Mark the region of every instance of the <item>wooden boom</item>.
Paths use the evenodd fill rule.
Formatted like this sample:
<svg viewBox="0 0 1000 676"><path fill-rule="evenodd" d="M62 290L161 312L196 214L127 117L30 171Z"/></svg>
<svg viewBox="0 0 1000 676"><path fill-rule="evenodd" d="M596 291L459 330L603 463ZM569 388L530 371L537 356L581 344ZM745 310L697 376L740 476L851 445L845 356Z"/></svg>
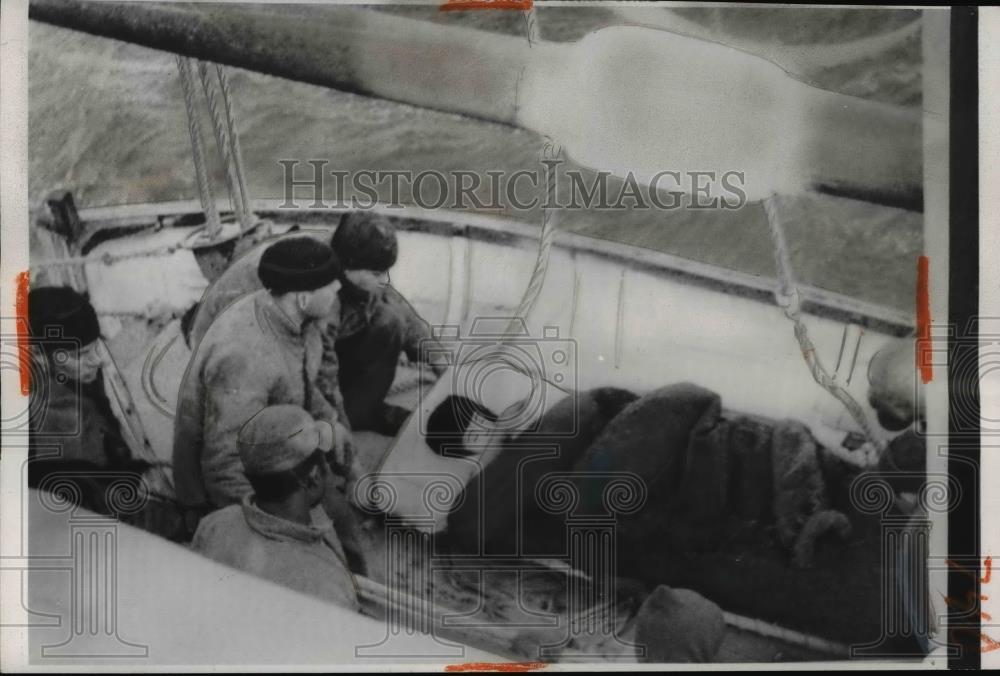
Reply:
<svg viewBox="0 0 1000 676"><path fill-rule="evenodd" d="M618 26L596 30L577 43L530 43L524 38L432 23L350 6L313 7L295 14L279 8L237 4L175 4L88 2L83 0L31 0L29 17L46 23L293 80L533 130L562 145L568 156L587 166L622 176L630 171L647 182L659 171L745 171L746 193L751 202L773 191L813 189L915 210L922 209L923 159L922 133L924 122L919 111L865 100L807 86L764 59L724 45L646 27Z"/></svg>

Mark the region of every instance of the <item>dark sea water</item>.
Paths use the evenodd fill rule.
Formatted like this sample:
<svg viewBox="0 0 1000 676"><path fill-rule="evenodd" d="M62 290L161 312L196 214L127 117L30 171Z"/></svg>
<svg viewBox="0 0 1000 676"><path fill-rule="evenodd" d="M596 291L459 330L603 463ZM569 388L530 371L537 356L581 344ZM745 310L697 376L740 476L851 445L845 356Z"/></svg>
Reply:
<svg viewBox="0 0 1000 676"><path fill-rule="evenodd" d="M32 22L30 30L30 191L33 204L52 188L71 188L82 206L192 199L196 194L186 117L173 55ZM280 159L327 159L332 167L345 170L376 169L503 171L537 170L541 141L536 133L229 69L252 197L279 198L283 184ZM919 34L883 46L841 55L834 49L825 64L809 58L819 47L890 34L920 17L911 10L870 10L731 8L708 7L673 10L646 6L643 20L680 18L703 27L720 42L743 38L784 50L803 64L799 75L817 86L861 97L913 107L921 104L921 47ZM912 312L917 255L922 251L922 217L918 214L813 193L789 198L784 214L793 263L800 281L877 303ZM774 275L773 254L762 207L754 203L736 211L574 211L560 219L560 228L667 252L755 274ZM539 9L542 37L557 41L576 40L594 29L623 22L628 15L609 5ZM439 12L432 7L379 7L414 18L518 35L524 33L524 18L517 12ZM500 214L540 223L539 212L505 209ZM223 174L217 160L212 175L218 194L223 194ZM289 8L284 11L313 13L321 21L322 7Z"/></svg>

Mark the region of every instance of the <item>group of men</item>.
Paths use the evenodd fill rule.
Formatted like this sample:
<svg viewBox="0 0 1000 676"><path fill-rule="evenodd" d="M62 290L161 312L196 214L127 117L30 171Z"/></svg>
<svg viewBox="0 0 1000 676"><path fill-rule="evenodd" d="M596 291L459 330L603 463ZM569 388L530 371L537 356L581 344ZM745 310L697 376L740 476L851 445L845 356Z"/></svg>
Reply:
<svg viewBox="0 0 1000 676"><path fill-rule="evenodd" d="M343 528L359 516L350 498L363 471L352 445L352 432L363 429L394 437L411 412L386 402L402 352L412 361L446 355L442 349L426 349L432 329L388 282L398 255L397 237L388 219L372 212L346 213L330 239L297 231L264 240L235 259L207 290L188 325L192 356L180 386L175 419L172 469L182 533L194 549L218 561L306 593L355 609L361 607L352 573L361 564L342 540ZM517 434L497 434L498 413L452 395L439 405L428 421L425 440L434 451L447 455L478 455L482 467L465 489L465 498L449 519L446 540L454 549L511 555L527 542L543 557L561 540L560 523L513 500L526 454L567 418L579 415L579 430L569 439L556 433L560 455L532 465L530 496L544 473L575 469L608 470L608 459L622 456L618 428L652 409L658 439L673 422L664 419L662 396L697 401L690 419L674 421L685 439L701 414L713 405L712 394L680 387L642 396L609 387L574 394L544 413L525 452L518 449ZM34 288L29 297L30 328L45 366L42 387L33 388L33 397L45 396L44 407L32 404L29 485L40 486L54 469L130 468L139 474L149 466L133 458L103 389L97 315L85 297L66 286ZM911 424L920 406L899 404L911 391L906 386L903 358L873 360L871 402L886 427ZM896 465L921 465L922 454L898 448L888 455ZM519 517L534 528L523 533L511 525ZM438 376L448 367L444 361L427 364Z"/></svg>
<svg viewBox="0 0 1000 676"><path fill-rule="evenodd" d="M352 431L362 429L393 436L411 412L385 402L403 352L412 362L439 351L421 351L421 342L433 339L429 326L389 283L389 272L398 257L397 237L388 218L367 211L345 214L331 238L295 231L266 240L237 257L205 293L190 325L191 359L180 386L174 424L173 483L183 523L181 539L192 538L192 548L254 574L351 607L358 606L348 558L331 523L355 516L348 497L362 470L352 448ZM54 329L80 349L55 351L56 341L37 340L52 376L44 389L46 412L32 416L31 485L39 486L50 471L76 461L81 467L116 468L133 460L101 388L98 318L86 297L67 287L34 288L28 299L32 335L41 338ZM61 433L83 405L83 432L64 443ZM429 364L440 375L446 364Z"/></svg>
<svg viewBox="0 0 1000 676"><path fill-rule="evenodd" d="M206 292L190 329L193 355L180 387L174 428L173 469L177 496L192 526L199 521L192 546L211 557L330 600L357 606L350 568L364 568L360 557L344 550L333 524L339 525L341 535L359 519L350 497L362 470L351 441L352 430L368 430L394 437L411 412L386 402L402 352L415 362L434 351L421 350L422 342L433 340L430 327L389 283L389 272L398 257L397 237L388 219L368 211L346 214L329 241L296 231L264 242L234 261ZM431 367L438 374L447 366L435 362Z"/></svg>
<svg viewBox="0 0 1000 676"><path fill-rule="evenodd" d="M393 437L411 412L385 402L402 352L412 361L445 354L441 349L421 349L423 342L434 340L429 326L388 282L398 254L397 238L388 220L373 213L346 214L329 241L297 231L263 241L233 260L205 293L195 314L185 317L192 356L181 383L174 422L173 483L183 522L179 539L190 539L190 547L214 560L293 589L356 610L362 607L353 573L363 566L342 536L359 516L348 498L362 470L351 449L353 431L365 429ZM56 353L54 343L38 340L51 376L43 389L50 410L33 418L32 485L40 487L47 472L78 462L76 469L119 469L134 461L103 393L98 319L86 297L67 287L33 289L29 299L32 335L44 338L52 327L78 347ZM451 396L435 410L427 441L438 452L444 440L463 441L470 422L455 417L462 404ZM610 389L587 394L582 399L590 430L596 430L635 396ZM716 631L675 642L685 647L715 644L721 635L721 611L704 601ZM469 519L464 510L453 519L453 544L480 534L463 527ZM83 406L83 432L61 445L60 433L74 426L70 418ZM693 606L684 596L670 595L674 617L690 615ZM545 419L554 421L575 399L559 404ZM668 629L676 637L689 635L672 620ZM439 375L448 365L442 362L428 364ZM498 508L492 515L503 518L508 510ZM702 660L713 651L699 648ZM491 413L481 408L485 425Z"/></svg>

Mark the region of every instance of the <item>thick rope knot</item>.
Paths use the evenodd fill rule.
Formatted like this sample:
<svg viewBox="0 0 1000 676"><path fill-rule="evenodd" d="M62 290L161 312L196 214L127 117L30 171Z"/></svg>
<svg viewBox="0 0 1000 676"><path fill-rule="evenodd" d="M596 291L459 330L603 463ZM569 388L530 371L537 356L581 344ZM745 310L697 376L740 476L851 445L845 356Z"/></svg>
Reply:
<svg viewBox="0 0 1000 676"><path fill-rule="evenodd" d="M796 289L790 289L779 287L774 293L776 302L788 319L793 320L797 320L801 313L801 299L800 295Z"/></svg>

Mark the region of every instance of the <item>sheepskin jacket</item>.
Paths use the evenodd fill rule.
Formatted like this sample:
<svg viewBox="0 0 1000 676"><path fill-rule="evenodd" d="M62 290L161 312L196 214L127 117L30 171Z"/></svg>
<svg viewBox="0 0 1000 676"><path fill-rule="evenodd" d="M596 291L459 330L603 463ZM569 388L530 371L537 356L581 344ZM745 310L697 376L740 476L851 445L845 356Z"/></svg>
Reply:
<svg viewBox="0 0 1000 676"><path fill-rule="evenodd" d="M318 384L325 396L336 408L343 423L348 424L339 387L339 360L335 345L338 340L359 334L376 320L376 315L390 314L402 331L401 348L411 361L422 361L421 346L432 337L431 327L393 286L387 286L380 296L359 293L356 289L342 288L339 295L340 315L327 321L323 337L323 351ZM205 291L191 327L190 342L192 347L198 346L217 317L228 307L246 295L263 288L256 270L264 251L277 240L271 239L251 249L233 261L223 274ZM439 350L430 355L432 363L439 363L443 358ZM303 236L303 232L294 232L284 236Z"/></svg>
<svg viewBox="0 0 1000 676"><path fill-rule="evenodd" d="M239 505L232 505L209 515L200 522L191 545L192 549L218 562L322 600L360 611L357 588L346 562L343 549L331 523L318 508L313 511L313 525L307 525L289 521L264 511L255 505L251 496L246 496Z"/></svg>
<svg viewBox="0 0 1000 676"><path fill-rule="evenodd" d="M238 453L237 436L242 425L260 410L270 405L291 404L302 406L316 418L336 422L336 411L315 384L323 349L320 328L310 321L299 327L279 308L269 292L260 289L230 305L213 323L198 346L185 374L180 388L175 423L173 451L174 479L178 499L185 505L222 507L237 502L251 490Z"/></svg>

